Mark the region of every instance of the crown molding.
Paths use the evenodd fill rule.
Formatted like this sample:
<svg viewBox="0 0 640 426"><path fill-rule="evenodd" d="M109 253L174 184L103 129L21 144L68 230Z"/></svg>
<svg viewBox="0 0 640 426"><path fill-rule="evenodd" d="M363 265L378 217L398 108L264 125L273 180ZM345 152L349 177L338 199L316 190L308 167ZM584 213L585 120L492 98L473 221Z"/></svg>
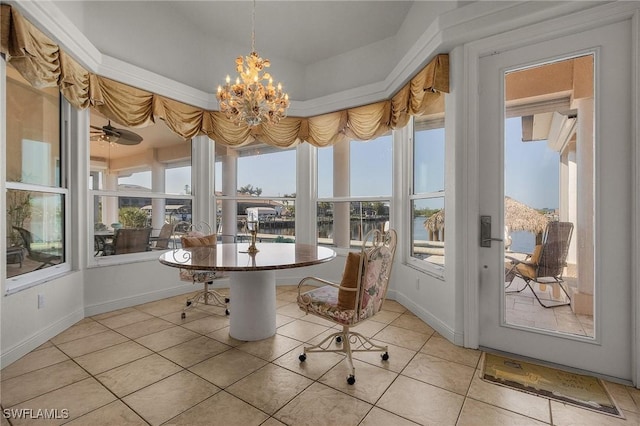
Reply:
<svg viewBox="0 0 640 426"><path fill-rule="evenodd" d="M591 3L575 2L550 2L526 1L522 2L474 2L438 16L418 39L406 52L384 80L305 101L292 100L288 115L296 117L308 117L377 102L382 100L389 99L438 53L446 53L454 46L533 23L595 6ZM51 0L29 1L6 1L15 7L91 72L127 84L207 110L218 110L215 93L208 93L142 68L103 54L92 45L87 38L57 7Z"/></svg>
<svg viewBox="0 0 640 426"><path fill-rule="evenodd" d="M51 0L25 1L3 1L20 11L27 19L61 46L64 46L65 52L69 54L81 64L90 71L94 72L102 61L102 54L88 39L55 5Z"/></svg>
<svg viewBox="0 0 640 426"><path fill-rule="evenodd" d="M207 110L217 110L217 100L214 93L208 93L147 70L112 57L107 55L102 55L103 60L94 72L99 75L117 81L173 99L200 108Z"/></svg>

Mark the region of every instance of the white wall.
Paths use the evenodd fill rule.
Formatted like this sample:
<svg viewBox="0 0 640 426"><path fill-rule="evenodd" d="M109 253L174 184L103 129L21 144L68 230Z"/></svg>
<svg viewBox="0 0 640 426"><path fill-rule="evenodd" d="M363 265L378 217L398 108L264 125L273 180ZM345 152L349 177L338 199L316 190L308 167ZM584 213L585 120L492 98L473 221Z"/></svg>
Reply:
<svg viewBox="0 0 640 426"><path fill-rule="evenodd" d="M4 367L66 329L84 317L83 291L85 282L84 273L80 271L71 273L62 277L8 296L2 296L2 319L0 328L1 336L0 344L1 354L0 365ZM44 306L38 310L38 295L42 295L44 299Z"/></svg>

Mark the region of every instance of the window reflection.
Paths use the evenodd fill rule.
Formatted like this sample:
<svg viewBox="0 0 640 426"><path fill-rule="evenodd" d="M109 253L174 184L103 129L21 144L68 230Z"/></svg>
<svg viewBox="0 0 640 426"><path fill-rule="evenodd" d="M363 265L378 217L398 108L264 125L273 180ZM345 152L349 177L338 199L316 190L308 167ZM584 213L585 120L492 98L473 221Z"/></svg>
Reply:
<svg viewBox="0 0 640 426"><path fill-rule="evenodd" d="M8 189L7 194L7 221L10 226L7 230L8 239L7 250L7 276L11 277L46 268L62 263L64 259L64 195L29 191L14 190Z"/></svg>
<svg viewBox="0 0 640 426"><path fill-rule="evenodd" d="M62 139L60 133L60 96L57 88L34 88L10 65L6 66L6 152L2 153L11 161L6 161L6 211L7 228L6 239L6 263L7 277L17 277L35 271L49 269L65 262L65 204L68 191L64 179L64 163L61 154ZM8 281L7 290L11 291L27 283L31 278Z"/></svg>

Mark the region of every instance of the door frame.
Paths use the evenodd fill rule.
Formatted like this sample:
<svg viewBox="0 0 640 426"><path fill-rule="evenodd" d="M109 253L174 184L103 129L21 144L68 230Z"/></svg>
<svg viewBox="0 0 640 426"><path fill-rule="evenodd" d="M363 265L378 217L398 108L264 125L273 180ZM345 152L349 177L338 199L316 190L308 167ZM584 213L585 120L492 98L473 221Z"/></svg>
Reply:
<svg viewBox="0 0 640 426"><path fill-rule="evenodd" d="M636 118L640 110L640 10L635 3L613 3L547 21L466 44L463 49L463 78L460 95L463 100L462 136L465 142L464 146L465 160L462 171L466 204L464 221L460 224L464 235L468 235L467 242L461 249L466 267L462 274L464 321L464 347L478 348L480 339L479 272L479 203L480 191L479 178L479 80L480 58L486 56L556 38L597 27L630 19L632 23L632 41L636 59L632 65L632 114L631 133L633 148L632 173L632 236L631 259L640 259L640 121ZM632 298L631 319L632 338L631 377L634 385L640 388L640 262L632 262L631 281Z"/></svg>

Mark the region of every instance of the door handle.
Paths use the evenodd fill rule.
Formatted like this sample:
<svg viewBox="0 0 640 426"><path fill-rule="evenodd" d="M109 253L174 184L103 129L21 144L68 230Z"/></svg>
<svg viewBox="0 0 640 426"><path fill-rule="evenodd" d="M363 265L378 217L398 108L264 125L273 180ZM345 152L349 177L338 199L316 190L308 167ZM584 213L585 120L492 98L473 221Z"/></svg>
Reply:
<svg viewBox="0 0 640 426"><path fill-rule="evenodd" d="M494 241L502 242L504 240L500 238L495 238L491 237L491 216L485 215L480 216L480 247L491 247L491 242Z"/></svg>

